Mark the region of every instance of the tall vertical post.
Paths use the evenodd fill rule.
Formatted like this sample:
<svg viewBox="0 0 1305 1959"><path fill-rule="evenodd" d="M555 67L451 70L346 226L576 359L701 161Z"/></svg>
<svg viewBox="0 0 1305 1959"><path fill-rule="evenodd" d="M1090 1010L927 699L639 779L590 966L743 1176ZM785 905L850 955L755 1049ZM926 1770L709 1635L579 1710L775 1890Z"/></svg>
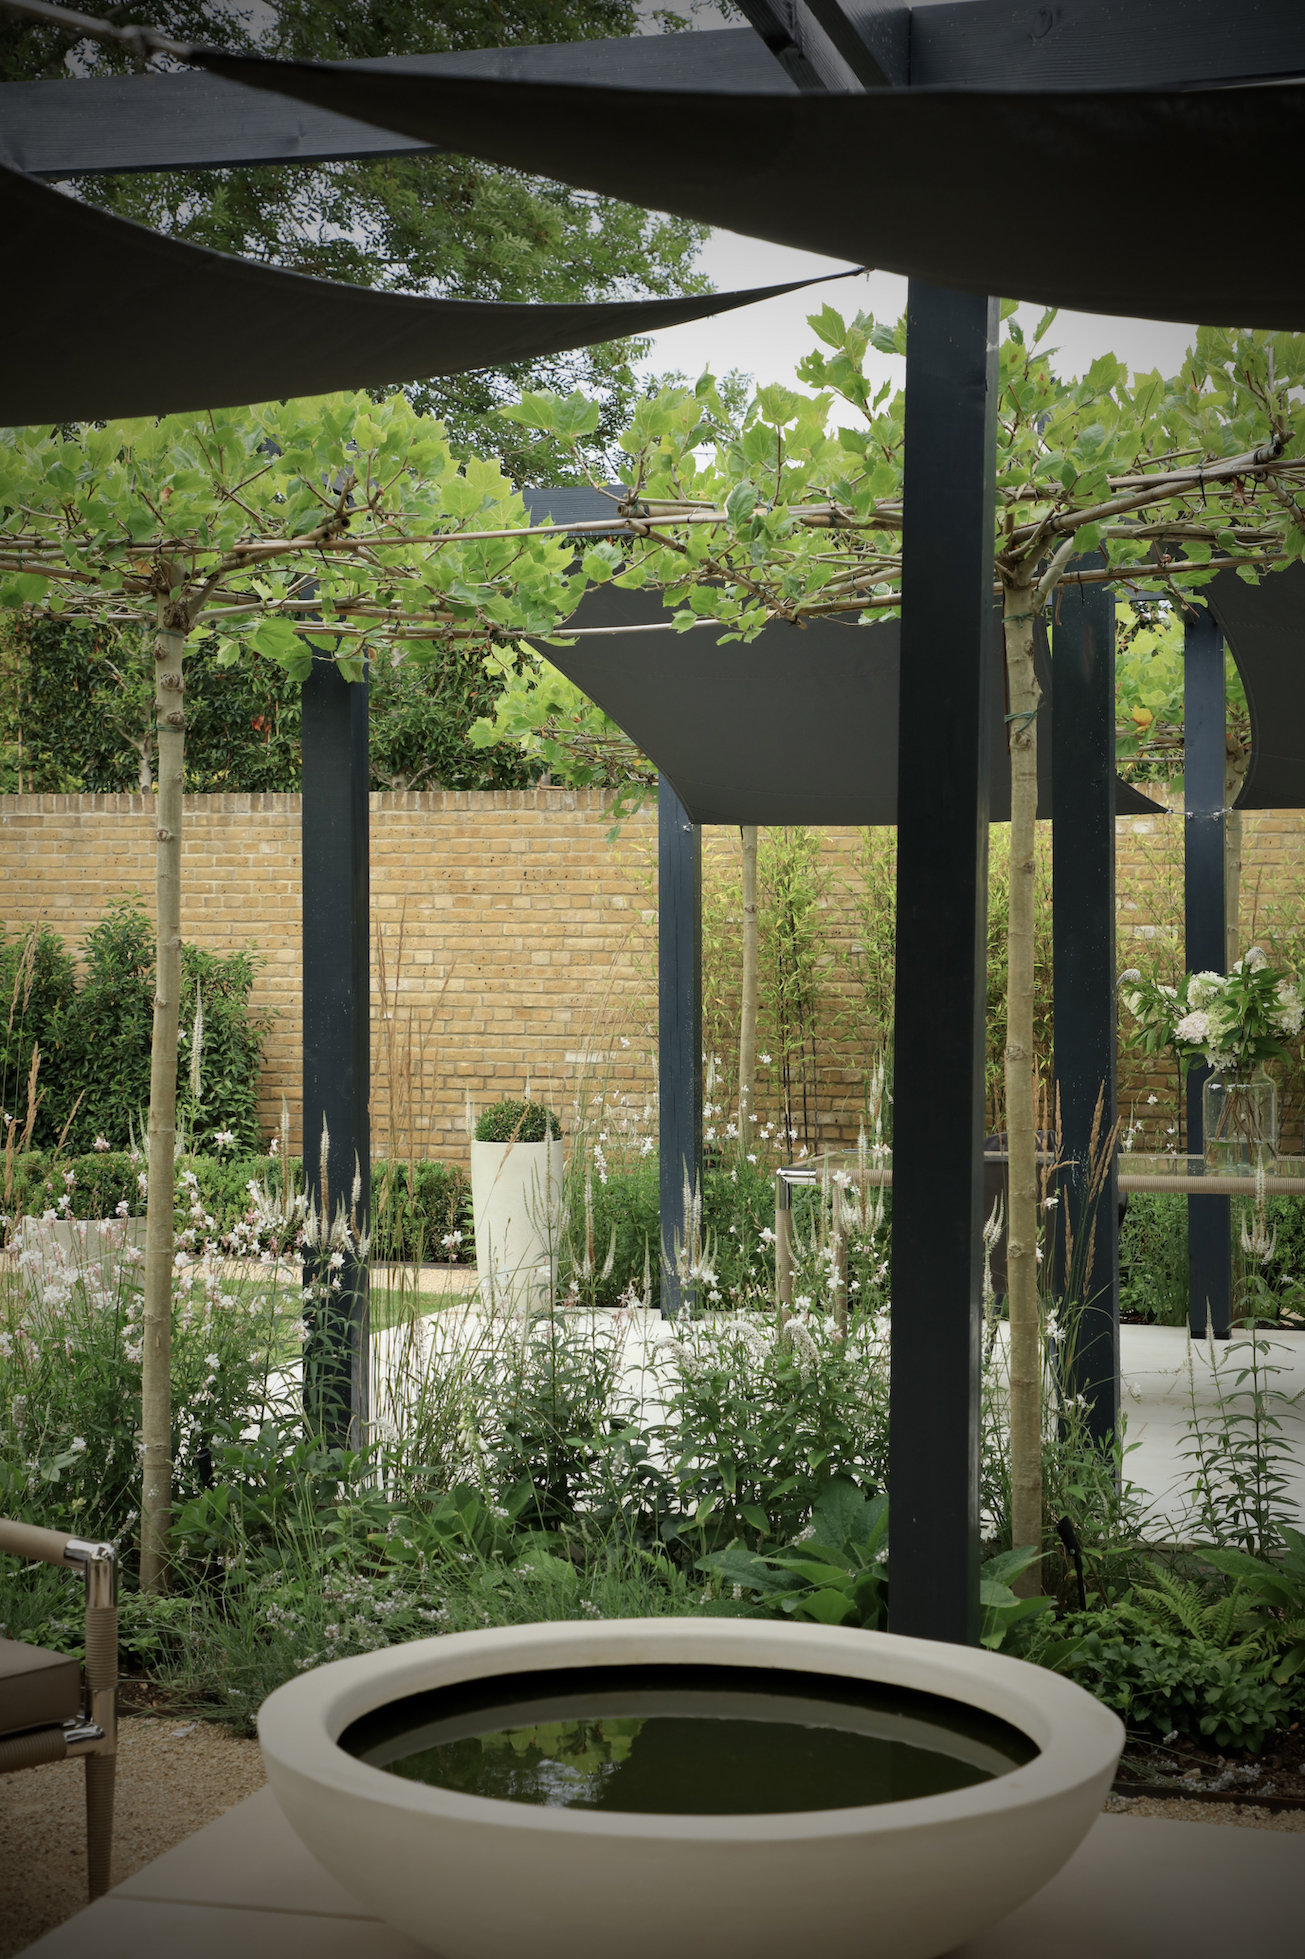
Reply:
<svg viewBox="0 0 1305 1959"><path fill-rule="evenodd" d="M303 1130L305 1182L310 1207L322 1204L321 1150L324 1121L328 1135L326 1196L333 1217L341 1205L366 1232L369 1212L369 772L367 682L348 683L330 658L318 657L302 691ZM305 1287L317 1281L322 1294L310 1310L304 1361L305 1406L310 1420L335 1442L357 1448L365 1439L368 1419L369 1312L366 1259L346 1255L342 1267L331 1268L325 1253L305 1262Z"/></svg>
<svg viewBox="0 0 1305 1959"><path fill-rule="evenodd" d="M693 1301L681 1288L674 1266L676 1244L688 1243L689 1222L685 1215L684 1190L700 1191L702 1116L701 928L701 829L694 824L666 776L660 775L658 784L659 1048L660 1224L662 1239L661 1288L662 1314L668 1317Z"/></svg>
<svg viewBox="0 0 1305 1959"><path fill-rule="evenodd" d="M1225 661L1223 636L1209 608L1201 607L1188 616L1185 633L1184 738L1184 811L1185 959L1188 972L1225 971L1226 947L1224 824L1226 755ZM1189 1325L1194 1335L1204 1336L1208 1322L1217 1336L1226 1337L1230 1329L1231 1305L1230 1199L1226 1196L1188 1196ZM1187 1148L1198 1158L1204 1149L1202 1091L1210 1069L1200 1063L1190 1068L1187 1080Z"/></svg>
<svg viewBox="0 0 1305 1959"><path fill-rule="evenodd" d="M1116 1121L1115 706L1115 599L1109 585L1066 586L1058 593L1053 634L1052 758L1053 762L1053 938L1055 1074L1065 1173L1059 1190L1066 1217L1057 1219L1058 1285L1073 1296L1068 1338L1068 1392L1085 1398L1089 1434L1098 1445L1112 1439L1119 1412L1119 1319L1117 1162L1113 1144L1107 1173L1094 1203L1088 1198L1094 1148L1104 1150ZM1073 1231L1074 1258L1065 1260L1065 1222Z"/></svg>
<svg viewBox="0 0 1305 1959"><path fill-rule="evenodd" d="M978 1520L983 1091L988 823L988 695L992 662L998 302L913 282L908 290L897 874L890 1445L892 1630L911 1635L975 1644L978 1636Z"/></svg>

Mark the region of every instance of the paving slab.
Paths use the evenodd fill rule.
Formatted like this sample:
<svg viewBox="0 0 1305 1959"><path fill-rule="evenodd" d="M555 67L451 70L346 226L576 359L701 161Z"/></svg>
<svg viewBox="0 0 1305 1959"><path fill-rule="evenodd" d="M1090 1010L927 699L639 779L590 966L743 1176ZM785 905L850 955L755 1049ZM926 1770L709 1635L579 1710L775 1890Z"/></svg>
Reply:
<svg viewBox="0 0 1305 1959"><path fill-rule="evenodd" d="M1192 1412L1205 1424L1217 1415L1221 1394L1232 1413L1249 1405L1234 1398L1252 1385L1238 1380L1250 1361L1249 1335L1237 1330L1228 1341L1190 1340L1184 1328L1124 1325L1121 1329L1121 1405L1127 1416L1128 1453L1125 1474L1147 1494L1170 1532L1181 1536L1189 1525L1194 1467L1186 1452L1192 1447ZM1264 1384L1283 1398L1271 1410L1281 1423L1278 1440L1291 1459L1283 1464L1286 1488L1279 1506L1290 1516L1294 1506L1297 1524L1305 1512L1305 1371L1305 1330L1272 1328L1256 1337L1265 1365L1281 1371L1265 1375ZM1294 1408L1286 1403L1301 1394Z"/></svg>
<svg viewBox="0 0 1305 1959"><path fill-rule="evenodd" d="M1232 1959L1266 1950L1283 1956L1299 1947L1305 1879L1305 1841L1296 1836L1228 1830L1214 1825L1102 1814L1066 1867L1029 1901L988 1932L958 1948L952 1959L1123 1959Z"/></svg>
<svg viewBox="0 0 1305 1959"><path fill-rule="evenodd" d="M169 1902L143 1902L110 1894L27 1950L41 1959L432 1959L431 1952L375 1920Z"/></svg>
<svg viewBox="0 0 1305 1959"><path fill-rule="evenodd" d="M1289 1953L1300 1933L1305 1843L1298 1837L1103 1814L1062 1872L1003 1923L959 1948L953 1959L1120 1959L1219 1959L1264 1947ZM29 1948L25 1959L283 1959L429 1959L430 1951L387 1927L352 1899L300 1844L267 1789L243 1803Z"/></svg>

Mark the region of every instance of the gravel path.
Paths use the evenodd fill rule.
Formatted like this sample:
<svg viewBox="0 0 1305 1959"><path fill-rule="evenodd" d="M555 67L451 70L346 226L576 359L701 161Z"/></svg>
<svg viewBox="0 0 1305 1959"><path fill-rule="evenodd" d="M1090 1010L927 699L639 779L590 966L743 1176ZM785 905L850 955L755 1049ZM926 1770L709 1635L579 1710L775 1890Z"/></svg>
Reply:
<svg viewBox="0 0 1305 1959"><path fill-rule="evenodd" d="M265 1785L258 1743L236 1738L221 1724L128 1716L121 1723L112 1878L117 1884ZM82 1765L74 1761L0 1777L0 1959L13 1959L36 1939L81 1909L86 1900ZM1305 1811L1273 1814L1265 1809L1238 1805L1198 1805L1174 1799L1111 1797L1104 1807L1111 1813L1305 1833Z"/></svg>
<svg viewBox="0 0 1305 1959"><path fill-rule="evenodd" d="M1104 1807L1107 1813L1254 1828L1305 1834L1305 1811L1286 1810L1276 1813L1259 1805L1224 1803L1198 1803L1176 1798L1126 1797L1113 1795L1108 1797Z"/></svg>
<svg viewBox="0 0 1305 1959"><path fill-rule="evenodd" d="M235 1738L224 1725L186 1720L126 1717L120 1725L112 1883L119 1883L262 1787L266 1781L257 1742ZM84 1768L75 1760L0 1777L0 1959L9 1959L86 1905Z"/></svg>

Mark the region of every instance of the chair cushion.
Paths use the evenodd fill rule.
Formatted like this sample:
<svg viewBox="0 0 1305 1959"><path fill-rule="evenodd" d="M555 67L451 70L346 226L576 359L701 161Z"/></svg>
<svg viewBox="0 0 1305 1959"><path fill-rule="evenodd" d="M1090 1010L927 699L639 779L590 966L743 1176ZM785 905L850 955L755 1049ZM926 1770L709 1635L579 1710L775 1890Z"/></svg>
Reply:
<svg viewBox="0 0 1305 1959"><path fill-rule="evenodd" d="M76 1658L27 1643L0 1638L0 1735L43 1726L59 1724L78 1715L81 1709L80 1665Z"/></svg>

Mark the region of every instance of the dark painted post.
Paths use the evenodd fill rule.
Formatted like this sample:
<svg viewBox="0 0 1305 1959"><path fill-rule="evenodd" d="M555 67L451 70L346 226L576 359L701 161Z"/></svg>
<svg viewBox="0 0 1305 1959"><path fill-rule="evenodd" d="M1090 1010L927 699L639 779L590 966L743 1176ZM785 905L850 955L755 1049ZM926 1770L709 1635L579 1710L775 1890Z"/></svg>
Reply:
<svg viewBox="0 0 1305 1959"><path fill-rule="evenodd" d="M1112 1437L1119 1410L1119 1320L1117 1170L1115 1155L1096 1202L1089 1207L1088 1189L1094 1126L1100 1151L1116 1121L1115 770L1115 599L1110 586L1064 586L1057 595L1053 631L1052 759L1053 763L1053 941L1055 1068L1063 1156L1069 1165L1059 1190L1073 1232L1075 1258L1066 1272L1064 1219L1057 1219L1058 1285L1074 1291L1067 1390L1086 1399L1089 1433L1098 1444Z"/></svg>
<svg viewBox="0 0 1305 1959"><path fill-rule="evenodd" d="M993 612L997 302L911 282L908 292L897 879L890 1448L891 1626L894 1632L973 1644L978 1638L978 1510L984 1022L988 824L987 739Z"/></svg>
<svg viewBox="0 0 1305 1959"><path fill-rule="evenodd" d="M658 782L659 861L658 898L659 934L659 1053L660 1225L662 1237L661 1308L668 1317L693 1299L682 1294L674 1268L676 1242L687 1243L684 1195L686 1180L693 1192L701 1189L702 1079L701 978L701 829L691 819L665 775Z"/></svg>
<svg viewBox="0 0 1305 1959"><path fill-rule="evenodd" d="M1208 607L1188 616L1185 634L1184 751L1185 959L1188 972L1226 970L1224 818L1226 755L1226 715L1223 635ZM1226 1196L1188 1196L1189 1277L1189 1325L1194 1335L1205 1336L1208 1321L1220 1338L1229 1333L1231 1306L1230 1199ZM1190 1068L1187 1080L1187 1149L1199 1158L1204 1148L1202 1090L1211 1070L1201 1063Z"/></svg>
<svg viewBox="0 0 1305 1959"><path fill-rule="evenodd" d="M365 1231L369 1212L369 809L368 684L348 683L330 658L318 658L302 691L303 1134L306 1189L312 1206L321 1203L320 1159L323 1118L329 1133L327 1175L330 1210L353 1210L355 1177L362 1177L356 1213ZM305 1285L315 1277L340 1286L310 1311L304 1380L306 1412L335 1441L356 1447L367 1438L369 1326L366 1260L349 1259L332 1274L324 1260L305 1260Z"/></svg>

